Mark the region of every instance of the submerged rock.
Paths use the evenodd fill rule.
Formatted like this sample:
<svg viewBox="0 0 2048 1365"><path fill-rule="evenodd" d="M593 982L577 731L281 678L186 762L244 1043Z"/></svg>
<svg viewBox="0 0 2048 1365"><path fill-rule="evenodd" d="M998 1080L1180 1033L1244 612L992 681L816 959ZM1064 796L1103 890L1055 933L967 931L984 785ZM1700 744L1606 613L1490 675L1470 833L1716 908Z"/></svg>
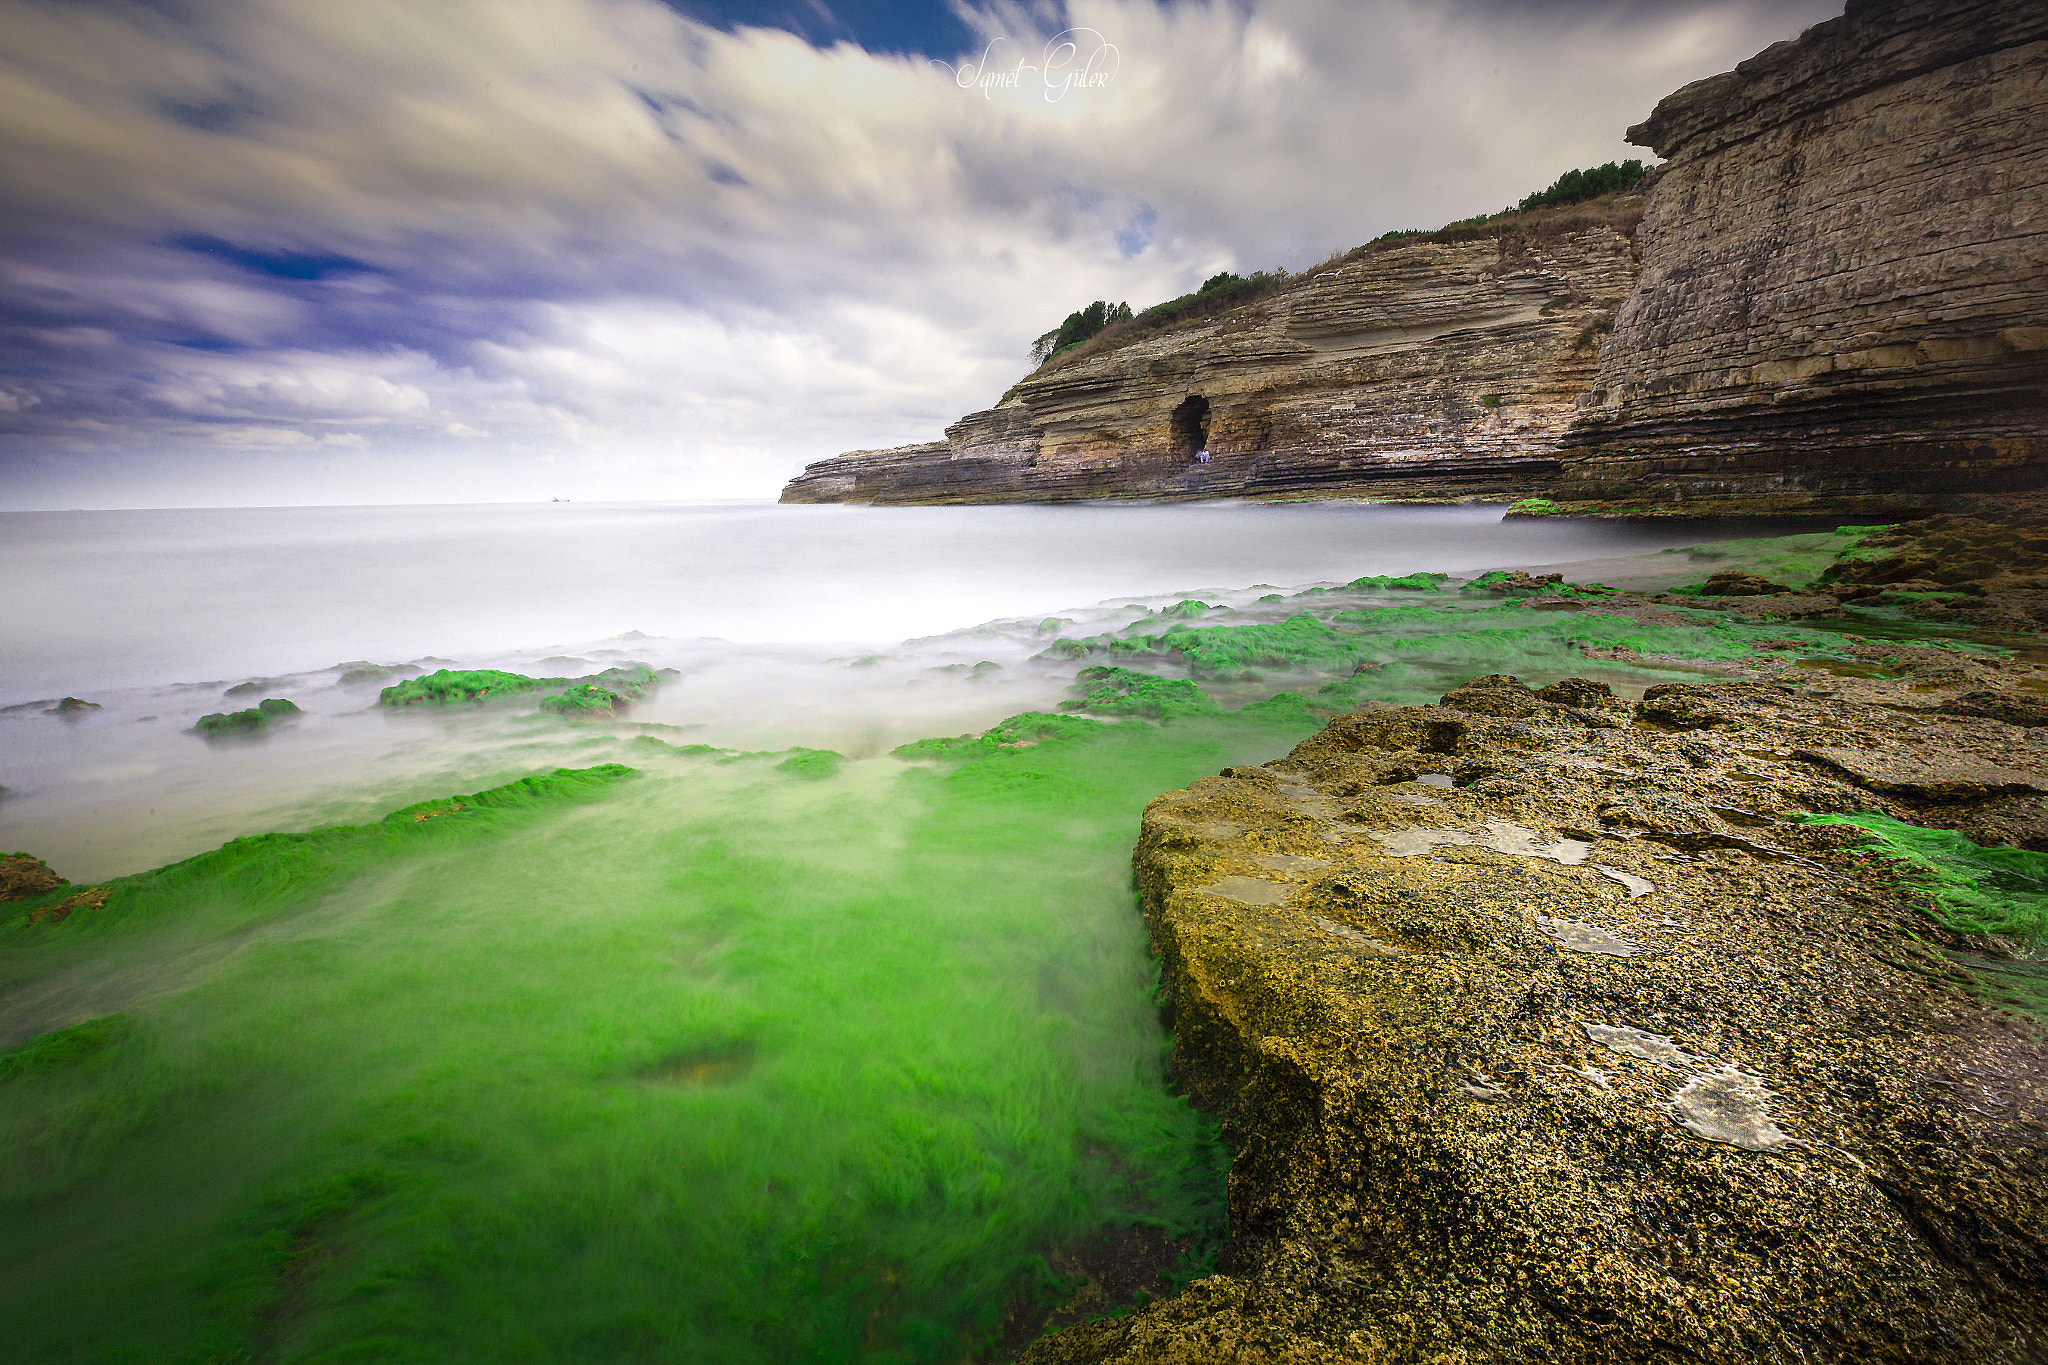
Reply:
<svg viewBox="0 0 2048 1365"><path fill-rule="evenodd" d="M255 734L267 729L275 722L301 715L301 709L287 698L272 698L261 701L256 707L230 713L211 713L200 717L193 727L193 732L209 737Z"/></svg>
<svg viewBox="0 0 2048 1365"><path fill-rule="evenodd" d="M1160 1362L2040 1361L2048 1354L2048 1048L2036 1023L1982 1004L1930 941L1960 942L1916 906L1897 865L1858 851L1859 829L1808 823L1798 812L1882 810L1902 820L2048 837L2048 815L2029 781L1990 781L1979 767L2048 771L2040 732L1977 715L1942 714L1927 682L1743 683L1662 689L1633 709L1583 679L1530 689L1500 676L1456 687L1440 704L1343 713L1283 760L1202 780L1149 805L1135 862L1146 919L1172 1001L1176 1076L1236 1143L1223 1272L1124 1318L1072 1328L1033 1347L1029 1365ZM1902 773L1974 773L1968 789ZM1886 780L1842 754L1882 755Z"/></svg>

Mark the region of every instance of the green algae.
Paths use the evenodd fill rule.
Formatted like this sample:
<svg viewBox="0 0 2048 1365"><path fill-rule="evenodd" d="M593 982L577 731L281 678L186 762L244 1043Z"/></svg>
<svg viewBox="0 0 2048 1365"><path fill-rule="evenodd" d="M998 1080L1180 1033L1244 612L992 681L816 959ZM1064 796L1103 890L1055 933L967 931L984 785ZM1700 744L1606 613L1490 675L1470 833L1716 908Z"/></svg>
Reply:
<svg viewBox="0 0 2048 1365"><path fill-rule="evenodd" d="M491 696L513 696L568 681L563 679L540 679L498 670L453 670L443 669L386 687L379 694L380 705L397 708L421 705L442 705L477 702Z"/></svg>
<svg viewBox="0 0 2048 1365"><path fill-rule="evenodd" d="M87 1020L79 1024L46 1032L24 1043L0 1051L0 1084L37 1072L73 1067L97 1058L132 1034L132 1025L125 1015L113 1014Z"/></svg>
<svg viewBox="0 0 2048 1365"><path fill-rule="evenodd" d="M35 1359L954 1361L992 1347L1006 1302L1063 1292L1042 1257L1119 1221L1161 1227L1185 1247L1182 1275L1201 1273L1222 1230L1225 1151L1214 1128L1169 1091L1142 930L1132 910L1127 855L1146 799L1224 765L1273 757L1315 728L1304 709L1284 704L1153 724L1031 712L972 738L907 746L921 762L844 762L794 783L778 757L620 737L638 767L566 772L408 807L367 825L259 837L116 884L107 908L50 925L0 924L0 976L14 989L47 982L57 1029L68 1006L130 1021L70 1062L11 1071L0 1121L0 1292L10 1304L10 1348ZM48 1029L30 1047L77 1047Z"/></svg>
<svg viewBox="0 0 2048 1365"><path fill-rule="evenodd" d="M1868 832L1871 838L1855 846L1899 863L1902 887L1926 895L1936 918L1951 929L1970 934L1997 934L2037 945L2048 939L2048 854L2012 847L1984 847L1953 831L1915 826L1872 813L1808 817L1811 823L1852 825Z"/></svg>
<svg viewBox="0 0 2048 1365"><path fill-rule="evenodd" d="M596 684L575 684L560 693L544 697L538 702L541 709L572 718L606 718L614 714L628 700L622 694Z"/></svg>
<svg viewBox="0 0 2048 1365"><path fill-rule="evenodd" d="M835 751L798 747L788 750L788 756L775 765L776 770L810 780L820 780L836 776L845 761L844 756Z"/></svg>
<svg viewBox="0 0 2048 1365"><path fill-rule="evenodd" d="M1656 659L1696 662L1813 658L1848 660L1862 643L1856 636L1779 622L1751 624L1708 610L1673 609L1684 624L1649 625L1601 608L1594 597L1581 610L1539 610L1526 595L1479 601L1453 599L1335 610L1324 619L1304 612L1278 622L1202 627L1179 624L1165 631L1061 639L1037 658L1179 665L1194 680L1215 683L1260 682L1270 673L1331 679L1314 695L1320 703L1340 709L1368 699L1408 704L1434 699L1450 674L1512 673L1521 676L1563 677L1584 669L1590 657L1627 663L1653 678ZM1118 715L1119 697L1107 693L1075 708Z"/></svg>
<svg viewBox="0 0 2048 1365"><path fill-rule="evenodd" d="M300 708L288 699L273 698L260 701L256 707L230 713L211 713L200 717L193 727L194 732L212 737L251 734L265 730L276 721L301 714Z"/></svg>
<svg viewBox="0 0 2048 1365"><path fill-rule="evenodd" d="M1346 588L1355 591L1400 591L1433 592L1440 591L1448 580L1449 574L1437 572L1417 572L1402 576L1364 576L1347 583Z"/></svg>
<svg viewBox="0 0 2048 1365"><path fill-rule="evenodd" d="M1217 703L1191 681L1166 679L1114 666L1092 666L1076 673L1078 687L1086 689L1084 696L1059 703L1061 709L1083 711L1100 715L1160 720L1181 716L1214 714L1218 709Z"/></svg>
<svg viewBox="0 0 2048 1365"><path fill-rule="evenodd" d="M497 670L440 670L384 688L379 695L380 705L397 708L425 705L441 706L521 695L549 688L597 688L629 701L642 699L656 689L666 677L676 676L672 670L657 670L643 663L628 663L575 679L554 677L540 678ZM542 707L567 713L587 708L572 702L549 706L550 698L541 702Z"/></svg>
<svg viewBox="0 0 2048 1365"><path fill-rule="evenodd" d="M1864 538L1892 529L1885 525L1844 525L1827 532L1813 532L1784 536L1710 542L1661 553L1678 564L1709 566L1709 573L1730 570L1752 573L1795 587L1813 585L1835 561L1890 556L1896 550L1862 546Z"/></svg>

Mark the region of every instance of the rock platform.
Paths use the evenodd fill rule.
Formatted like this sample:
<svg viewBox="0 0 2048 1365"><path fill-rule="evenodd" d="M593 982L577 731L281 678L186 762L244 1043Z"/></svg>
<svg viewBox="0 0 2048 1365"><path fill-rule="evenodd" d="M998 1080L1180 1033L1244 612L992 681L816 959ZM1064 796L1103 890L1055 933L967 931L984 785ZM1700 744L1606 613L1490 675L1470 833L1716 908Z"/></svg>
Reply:
<svg viewBox="0 0 2048 1365"><path fill-rule="evenodd" d="M1987 1004L1897 863L1855 848L1862 830L1806 821L1804 813L1867 812L2048 849L2048 731L2002 718L1985 697L2032 703L2042 674L2023 662L1905 649L1894 677L1660 685L1632 704L1581 678L1533 691L1506 677L1478 678L1430 704L1343 713L1280 761L1226 771L1151 802L1134 860L1146 920L1172 1002L1177 1078L1237 1146L1229 1186L1232 1239L1217 1274L1125 1317L1070 1329L1033 1346L1028 1365L1310 1362L2038 1362L2048 1354L2048 1047L2037 1021Z"/></svg>

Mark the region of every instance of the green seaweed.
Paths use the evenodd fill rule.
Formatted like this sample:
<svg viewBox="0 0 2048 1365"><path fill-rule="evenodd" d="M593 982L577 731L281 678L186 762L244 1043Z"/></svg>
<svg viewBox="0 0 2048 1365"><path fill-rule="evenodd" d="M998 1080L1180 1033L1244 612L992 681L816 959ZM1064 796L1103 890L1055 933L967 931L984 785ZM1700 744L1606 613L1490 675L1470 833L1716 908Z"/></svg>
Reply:
<svg viewBox="0 0 2048 1365"><path fill-rule="evenodd" d="M109 1014L44 1033L16 1046L0 1051L0 1084L34 1073L72 1067L94 1059L126 1039L133 1033L132 1021L122 1014Z"/></svg>
<svg viewBox="0 0 2048 1365"><path fill-rule="evenodd" d="M496 670L440 670L384 688L378 697L381 705L397 708L425 705L441 706L515 696L550 688L597 688L629 701L642 699L656 689L666 677L678 676L671 670L656 670L643 663L628 663L575 679L554 677L540 678ZM592 709L572 701L550 706L547 698L540 703L546 709L565 712Z"/></svg>
<svg viewBox="0 0 2048 1365"><path fill-rule="evenodd" d="M489 697L513 696L565 683L567 679L542 679L496 670L453 670L444 669L386 687L379 694L380 705L397 708L421 705L440 705L480 702Z"/></svg>
<svg viewBox="0 0 2048 1365"><path fill-rule="evenodd" d="M1132 716L1160 720L1181 716L1214 714L1217 704L1193 682L1184 679L1171 680L1112 666L1094 666L1080 670L1076 676L1079 687L1088 689L1082 697L1061 702L1059 708L1113 716Z"/></svg>
<svg viewBox="0 0 2048 1365"><path fill-rule="evenodd" d="M1300 706L1148 722L1027 713L972 741L916 746L930 762L836 763L837 773L798 783L759 757L630 742L645 771L561 772L471 796L418 803L366 825L255 838L116 884L109 910L53 925L0 927L4 979L118 993L134 1032L70 1063L20 1070L0 1111L0 1294L9 1304L9 1349L25 1360L649 1360L950 1362L994 1352L1006 1306L1059 1290L1032 1270L1059 1246L1133 1220L1193 1241L1179 1274L1211 1264L1224 1229L1226 1151L1213 1125L1168 1090L1150 965L1129 888L1128 853L1146 799L1223 766L1275 757L1314 728Z"/></svg>
<svg viewBox="0 0 2048 1365"><path fill-rule="evenodd" d="M1402 576L1364 576L1353 580L1346 585L1348 589L1356 591L1401 591L1434 592L1440 591L1449 578L1449 574L1436 572L1417 572Z"/></svg>
<svg viewBox="0 0 2048 1365"><path fill-rule="evenodd" d="M213 737L256 733L267 728L276 721L301 714L301 709L288 699L273 698L260 701L256 707L230 713L211 713L200 717L193 727L194 732Z"/></svg>
<svg viewBox="0 0 2048 1365"><path fill-rule="evenodd" d="M2012 847L1984 847L1953 831L1917 826L1872 813L1807 817L1810 823L1851 825L1866 830L1872 837L1854 846L1878 853L1900 864L1902 886L1924 893L1936 918L1949 928L1969 934L1995 934L2037 944L2048 938L2048 854Z"/></svg>
<svg viewBox="0 0 2048 1365"><path fill-rule="evenodd" d="M800 747L794 747L787 751L788 755L775 765L776 770L810 780L822 780L836 775L845 761L844 756L834 751Z"/></svg>
<svg viewBox="0 0 2048 1365"><path fill-rule="evenodd" d="M544 697L539 702L539 708L573 718L601 718L611 716L629 700L619 693L597 684L585 683L571 686L560 693Z"/></svg>

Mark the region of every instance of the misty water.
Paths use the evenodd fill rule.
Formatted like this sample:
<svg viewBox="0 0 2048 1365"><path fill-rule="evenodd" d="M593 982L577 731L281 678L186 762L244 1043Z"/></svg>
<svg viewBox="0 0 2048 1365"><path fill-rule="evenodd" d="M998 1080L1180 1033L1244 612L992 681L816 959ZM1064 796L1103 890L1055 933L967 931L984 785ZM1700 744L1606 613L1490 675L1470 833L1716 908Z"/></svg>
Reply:
<svg viewBox="0 0 2048 1365"><path fill-rule="evenodd" d="M1061 1252L1117 1226L1158 1229L1193 1276L1221 1236L1224 1150L1212 1125L1173 1094L1128 860L1144 801L1229 763L1272 759L1315 728L1302 706L1228 710L1315 677L1211 683L1225 711L1168 722L1043 721L922 762L906 741L975 733L1074 696L1077 662L1047 652L1054 639L1130 631L1185 598L1242 622L1413 608L1367 591L1319 593L1364 575L1597 562L1609 580L1699 577L1683 546L1746 528L1504 522L1498 509L1224 505L880 509L724 504L186 511L0 515L6 648L0 669L0 851L28 849L81 885L186 860L244 835L345 826L301 841L248 841L136 883L103 914L0 932L0 1294L12 1338L47 1360L958 1360L997 1352L1025 1309L1062 1296ZM572 677L634 660L678 674L622 721L581 726L517 703L391 713L351 666L482 667ZM1571 659L1487 630L1408 649L1404 669L1569 671ZM193 721L276 695L305 713L253 740L203 740ZM582 772L454 801L561 769ZM99 709L54 714L64 695Z"/></svg>

